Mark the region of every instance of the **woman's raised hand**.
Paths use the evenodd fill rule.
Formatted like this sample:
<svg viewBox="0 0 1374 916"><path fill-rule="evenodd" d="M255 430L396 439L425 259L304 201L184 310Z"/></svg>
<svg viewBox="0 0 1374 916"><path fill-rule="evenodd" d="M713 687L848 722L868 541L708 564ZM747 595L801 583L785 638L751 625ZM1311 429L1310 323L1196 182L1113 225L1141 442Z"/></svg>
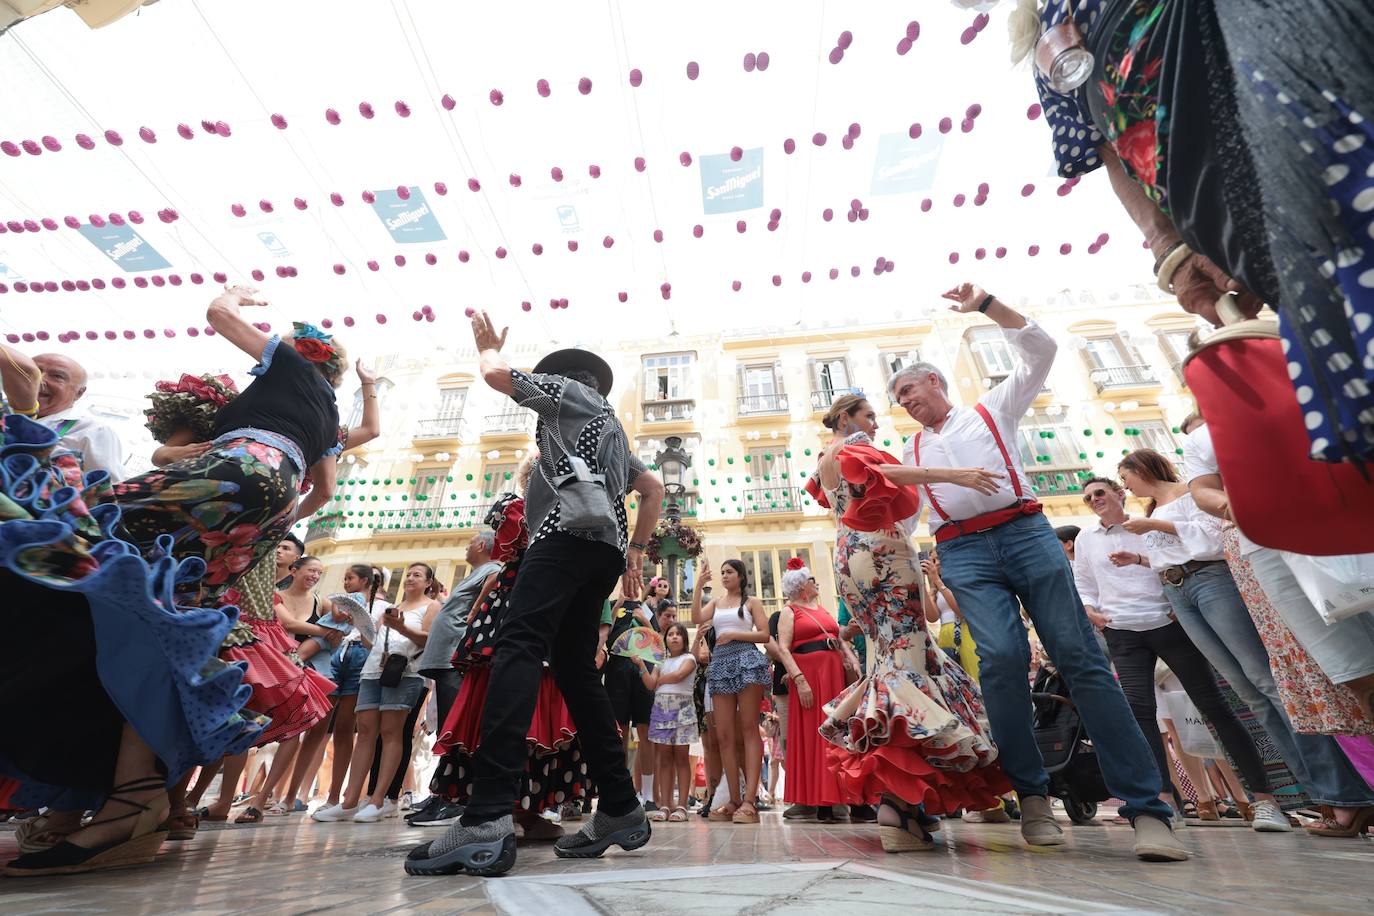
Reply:
<svg viewBox="0 0 1374 916"><path fill-rule="evenodd" d="M267 300L259 298L259 291L253 287L236 284L232 285L226 284L224 291L218 298L227 300L233 304L241 306L268 306Z"/></svg>
<svg viewBox="0 0 1374 916"><path fill-rule="evenodd" d="M361 358L357 358L355 365L355 370L362 385L374 384L377 378L376 374L370 367L366 366Z"/></svg>

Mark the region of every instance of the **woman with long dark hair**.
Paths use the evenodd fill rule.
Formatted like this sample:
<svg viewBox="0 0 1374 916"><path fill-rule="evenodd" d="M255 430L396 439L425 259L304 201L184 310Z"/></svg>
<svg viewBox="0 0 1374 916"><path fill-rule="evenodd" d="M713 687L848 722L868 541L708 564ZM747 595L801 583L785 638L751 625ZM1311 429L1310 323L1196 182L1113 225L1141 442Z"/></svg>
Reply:
<svg viewBox="0 0 1374 916"><path fill-rule="evenodd" d="M771 680L771 669L766 656L757 647L770 641L767 613L760 599L749 595L748 568L737 558L722 563L720 581L725 594L702 605L702 588L713 579L709 565L704 564L694 586L692 612L694 625L710 623L716 638L711 664L707 672L722 763L730 790L730 802L711 812L709 819L737 823L758 823L759 815L755 806L762 765L762 741L758 725L764 691ZM737 736L743 739L743 761L737 743Z"/></svg>
<svg viewBox="0 0 1374 916"><path fill-rule="evenodd" d="M1295 733L1284 707L1271 672L1268 654L1227 565L1222 540L1223 521L1202 511L1166 457L1144 448L1128 454L1117 467L1126 487L1150 504L1150 518L1127 520L1125 529L1145 537L1148 556L1142 559L1160 576L1168 600L1189 638L1251 709L1314 804L1345 810L1357 832L1374 819L1374 792L1354 768L1332 736Z"/></svg>
<svg viewBox="0 0 1374 916"><path fill-rule="evenodd" d="M378 631L363 669L356 704L357 737L353 750L347 789L341 804L313 812L314 819L326 822L348 820L363 823L375 822L393 813L386 810L388 791L402 761L406 720L424 691L423 680L416 671L416 663L426 641L428 628L441 606L427 594L434 580L433 569L424 563L412 563L406 570L399 602L384 609L375 622ZM381 738L379 777L366 805L360 807L361 797Z"/></svg>

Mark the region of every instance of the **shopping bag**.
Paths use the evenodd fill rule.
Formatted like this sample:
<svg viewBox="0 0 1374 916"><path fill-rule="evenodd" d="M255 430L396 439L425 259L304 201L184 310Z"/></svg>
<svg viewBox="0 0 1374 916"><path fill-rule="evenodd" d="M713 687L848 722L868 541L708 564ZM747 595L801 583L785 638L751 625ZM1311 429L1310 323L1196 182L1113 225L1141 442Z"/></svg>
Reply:
<svg viewBox="0 0 1374 916"><path fill-rule="evenodd" d="M1335 555L1374 550L1374 475L1359 466L1312 461L1304 415L1295 395L1275 322L1256 319L1244 320L1226 295L1217 305L1227 325L1205 338L1183 363L1187 383L1207 421L1234 520L1247 537L1263 546L1315 555Z"/></svg>
<svg viewBox="0 0 1374 916"><path fill-rule="evenodd" d="M1223 759L1225 754L1216 741L1202 716L1186 693L1182 691L1172 691L1165 694L1166 707L1182 744L1182 750L1196 757L1218 759Z"/></svg>
<svg viewBox="0 0 1374 916"><path fill-rule="evenodd" d="M1336 556L1313 556L1285 551L1280 552L1296 580L1320 615L1328 625L1358 614L1374 611L1374 553Z"/></svg>

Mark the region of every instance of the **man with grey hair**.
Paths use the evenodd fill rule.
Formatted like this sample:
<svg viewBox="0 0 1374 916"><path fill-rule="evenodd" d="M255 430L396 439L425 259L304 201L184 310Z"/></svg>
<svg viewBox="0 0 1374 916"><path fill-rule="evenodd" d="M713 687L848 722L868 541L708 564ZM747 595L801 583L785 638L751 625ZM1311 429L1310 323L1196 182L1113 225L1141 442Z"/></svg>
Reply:
<svg viewBox="0 0 1374 916"><path fill-rule="evenodd" d="M1024 604L1044 645L1071 686L1073 700L1093 740L1108 789L1125 803L1120 812L1134 822L1137 856L1148 861L1185 860L1189 854L1171 831L1171 807L1159 799L1161 778L1145 738L1095 638L1074 583L1073 571L1020 466L1018 423L1045 384L1058 346L1046 331L977 286L966 283L943 294L957 313L981 312L998 325L1020 358L1013 372L970 407L955 407L944 375L932 366L911 367L896 374L890 388L897 401L924 428L906 442L902 464L883 469L892 482L916 485L937 545L944 580L951 588L978 647L981 685L1001 765L1021 798L1023 839L1031 845L1060 845L1064 839L1047 799L1049 780L1032 730L1028 677L1031 649L1018 611ZM1005 473L994 493L944 483L924 484L924 467L976 467Z"/></svg>
<svg viewBox="0 0 1374 916"><path fill-rule="evenodd" d="M58 448L80 455L84 471L104 470L109 473L111 483L118 483L125 478L122 442L113 428L78 409L76 403L86 393L87 373L81 365L67 356L56 354L42 354L33 358L42 374L38 392L38 421L56 432L59 438Z"/></svg>

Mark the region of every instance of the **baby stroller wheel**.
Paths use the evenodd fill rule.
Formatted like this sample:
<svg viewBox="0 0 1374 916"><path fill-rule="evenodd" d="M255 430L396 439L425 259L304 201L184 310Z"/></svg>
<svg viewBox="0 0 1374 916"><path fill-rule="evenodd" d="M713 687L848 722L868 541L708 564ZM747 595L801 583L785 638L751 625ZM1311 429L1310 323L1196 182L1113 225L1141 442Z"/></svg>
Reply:
<svg viewBox="0 0 1374 916"><path fill-rule="evenodd" d="M1079 825L1093 824L1097 811L1097 803L1084 801L1072 794L1064 796L1063 801L1066 812L1072 823Z"/></svg>

